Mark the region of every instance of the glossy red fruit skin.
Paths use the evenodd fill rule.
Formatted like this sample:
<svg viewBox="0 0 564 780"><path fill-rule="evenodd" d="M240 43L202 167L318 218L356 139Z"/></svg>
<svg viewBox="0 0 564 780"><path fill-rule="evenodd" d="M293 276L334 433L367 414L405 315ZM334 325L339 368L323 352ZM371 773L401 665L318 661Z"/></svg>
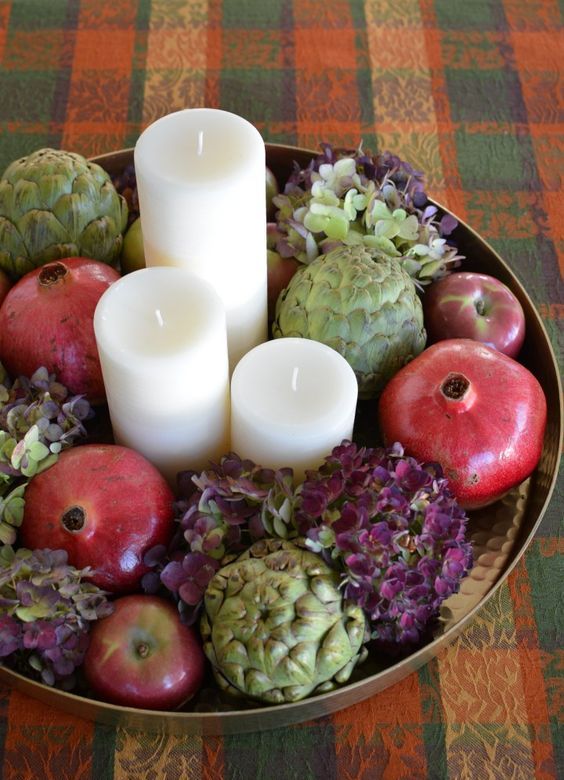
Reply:
<svg viewBox="0 0 564 780"><path fill-rule="evenodd" d="M114 600L114 612L109 616L93 624L90 634L90 643L82 666L86 679L96 696L101 699L118 705L157 710L174 710L191 698L201 687L205 671L205 658L196 630L181 623L177 609L169 602L154 596L137 594L122 597Z"/></svg>
<svg viewBox="0 0 564 780"><path fill-rule="evenodd" d="M0 359L11 376L30 376L41 366L45 366L73 394L85 394L92 405L105 401L105 392L93 326L93 316L98 300L108 287L120 277L116 270L104 263L86 258L70 257L47 264L30 272L20 279L9 291L0 307Z"/></svg>
<svg viewBox="0 0 564 780"><path fill-rule="evenodd" d="M424 317L429 343L452 338L470 338L486 344L516 359L522 346L525 335L525 318L522 306L511 290L499 280L489 275L471 272L456 272L434 282L426 289L423 298Z"/></svg>
<svg viewBox="0 0 564 780"><path fill-rule="evenodd" d="M475 509L492 503L529 476L535 469L541 456L546 422L546 399L539 382L528 369L500 352L473 340L454 339L442 341L428 348L399 371L386 386L379 400L378 412L381 431L386 444L400 441L407 453L422 461L435 461L441 464L449 480L451 489L461 506L467 509ZM447 388L460 390L465 383L456 381L460 377L466 378L468 386L462 399L445 397Z"/></svg>
<svg viewBox="0 0 564 780"><path fill-rule="evenodd" d="M174 496L166 480L150 462L134 450L114 444L89 444L74 447L61 453L57 462L47 470L33 477L26 489L24 516L19 535L20 545L32 549L39 548L62 549L67 551L70 563L78 568L89 566L96 571L91 580L100 587L112 593L131 592L139 587L140 579L148 570L143 561L144 553L155 545L168 543L173 532Z"/></svg>
<svg viewBox="0 0 564 780"><path fill-rule="evenodd" d="M288 285L291 279L298 269L300 265L298 261L293 258L283 258L276 252L271 250L267 250L267 261L268 317L269 321L273 321L275 316L276 304L281 291Z"/></svg>

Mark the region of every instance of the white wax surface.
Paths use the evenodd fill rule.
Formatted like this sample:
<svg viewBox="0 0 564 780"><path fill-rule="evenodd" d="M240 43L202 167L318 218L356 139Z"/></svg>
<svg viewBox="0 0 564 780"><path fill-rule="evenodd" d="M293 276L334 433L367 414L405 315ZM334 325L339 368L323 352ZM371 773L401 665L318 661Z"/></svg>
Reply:
<svg viewBox="0 0 564 780"><path fill-rule="evenodd" d="M156 121L143 132L137 142L134 154L146 262L147 266L171 265L186 268L209 282L221 297L226 309L229 354L232 369L246 351L267 339L267 298L265 152L264 142L256 128L244 119L232 113L215 109L197 108L172 113Z"/></svg>
<svg viewBox="0 0 564 780"><path fill-rule="evenodd" d="M257 346L242 358L233 372L231 384L231 449L242 457L249 458L265 467L275 468L293 466L296 478L301 479L308 468L318 468L333 448L352 435L358 392L358 384L353 370L345 359L330 347L312 340L299 338L280 338Z"/></svg>
<svg viewBox="0 0 564 780"><path fill-rule="evenodd" d="M148 268L126 275L110 286L100 299L94 315L94 326L113 431L117 442L137 450L151 461L172 482L180 469L204 469L228 449L229 423L229 377L225 313L221 299L206 282L180 268Z"/></svg>

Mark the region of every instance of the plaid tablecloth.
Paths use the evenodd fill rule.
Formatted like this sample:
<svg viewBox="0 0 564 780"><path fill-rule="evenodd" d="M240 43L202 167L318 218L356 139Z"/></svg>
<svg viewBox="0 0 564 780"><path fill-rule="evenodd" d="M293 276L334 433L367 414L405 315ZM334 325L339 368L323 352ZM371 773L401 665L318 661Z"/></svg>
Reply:
<svg viewBox="0 0 564 780"><path fill-rule="evenodd" d="M17 157L42 146L62 147L88 156L133 145L143 127L169 111L192 106L222 107L242 115L258 126L266 141L316 147L323 141L391 150L427 172L429 193L461 216L497 248L523 282L539 310L559 356L562 348L562 269L564 226L560 180L562 169L562 78L559 72L564 49L559 0L117 0L5 0L0 3L0 169ZM166 778L324 778L398 778L554 779L564 767L562 727L562 481L533 543L513 575L458 640L418 672L371 699L325 719L268 732L221 738L165 737L92 723L51 709L6 687L0 688L0 774L4 780Z"/></svg>

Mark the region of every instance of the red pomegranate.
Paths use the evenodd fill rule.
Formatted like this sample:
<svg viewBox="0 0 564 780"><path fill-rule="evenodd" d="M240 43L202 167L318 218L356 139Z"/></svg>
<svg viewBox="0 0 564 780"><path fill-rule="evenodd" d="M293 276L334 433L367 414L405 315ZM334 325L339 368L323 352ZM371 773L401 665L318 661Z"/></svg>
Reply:
<svg viewBox="0 0 564 780"><path fill-rule="evenodd" d="M386 386L379 400L379 417L382 434L386 443L401 442L407 453L423 461L434 461L441 464L460 505L469 510L492 503L529 476L538 464L542 450L547 411L546 400L539 382L531 372L515 360L479 342L468 339L451 339L441 341L425 350L397 373Z"/></svg>
<svg viewBox="0 0 564 780"><path fill-rule="evenodd" d="M30 376L43 365L73 394L85 394L92 405L105 401L105 392L93 327L93 316L98 300L106 289L119 278L119 273L107 264L87 258L70 257L46 264L26 274L8 292L0 308L0 359L11 376Z"/></svg>

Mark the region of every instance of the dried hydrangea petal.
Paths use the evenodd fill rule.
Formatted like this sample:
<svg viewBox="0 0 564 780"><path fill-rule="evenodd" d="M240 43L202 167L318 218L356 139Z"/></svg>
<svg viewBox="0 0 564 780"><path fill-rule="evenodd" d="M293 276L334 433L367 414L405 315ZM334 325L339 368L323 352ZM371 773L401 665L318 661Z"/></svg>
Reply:
<svg viewBox="0 0 564 780"><path fill-rule="evenodd" d="M274 224L269 233L270 246L283 257L293 257L303 264L310 264L319 254L326 253L340 244L352 245L360 242L397 260L420 286L445 275L460 263L462 258L454 246L445 242L457 225L456 219L447 214L438 219L438 209L428 202L424 189L423 174L398 157L387 152L372 155L359 149L334 151L329 144L322 144L322 152L303 169L296 165L282 192L272 198L277 210Z"/></svg>
<svg viewBox="0 0 564 780"><path fill-rule="evenodd" d="M7 546L0 550L0 655L6 663L29 675L37 677L47 684L62 684L68 688L75 669L82 663L88 642L88 633L91 622L111 613L112 607L104 592L85 579L90 573L89 569L79 570L67 563L66 551L15 549Z"/></svg>

